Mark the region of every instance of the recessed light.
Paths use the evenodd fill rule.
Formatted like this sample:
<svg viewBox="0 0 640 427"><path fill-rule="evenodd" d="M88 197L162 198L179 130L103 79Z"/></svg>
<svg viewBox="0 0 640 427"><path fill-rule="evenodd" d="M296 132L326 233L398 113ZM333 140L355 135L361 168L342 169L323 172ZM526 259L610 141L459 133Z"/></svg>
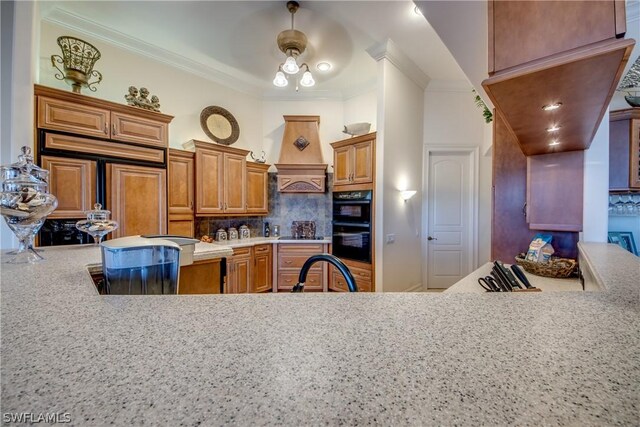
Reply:
<svg viewBox="0 0 640 427"><path fill-rule="evenodd" d="M422 11L417 7L419 6L415 6L414 11L415 14L420 16L424 16L423 15Z"/></svg>
<svg viewBox="0 0 640 427"><path fill-rule="evenodd" d="M330 63L326 62L319 62L316 67L320 71L324 71L322 72L329 71L332 67L332 65Z"/></svg>
<svg viewBox="0 0 640 427"><path fill-rule="evenodd" d="M552 141L550 144L549 142L549 146L556 146L560 144L560 142L556 140Z"/></svg>
<svg viewBox="0 0 640 427"><path fill-rule="evenodd" d="M549 132L555 132L557 131L562 127L555 125L552 126L546 129Z"/></svg>
<svg viewBox="0 0 640 427"><path fill-rule="evenodd" d="M545 105L542 108L543 110L548 111L556 110L562 106L562 104L563 103L560 102L556 103Z"/></svg>

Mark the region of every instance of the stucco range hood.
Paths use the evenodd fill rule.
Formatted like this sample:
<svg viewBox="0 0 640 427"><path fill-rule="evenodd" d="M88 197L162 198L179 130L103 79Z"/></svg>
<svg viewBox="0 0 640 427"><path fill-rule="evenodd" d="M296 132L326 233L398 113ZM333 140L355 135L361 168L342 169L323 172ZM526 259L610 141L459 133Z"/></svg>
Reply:
<svg viewBox="0 0 640 427"><path fill-rule="evenodd" d="M319 116L298 116L284 115L285 125L279 160L275 165L278 173L277 182L279 192L306 193L324 193L326 186L326 176L327 164L323 163L319 134Z"/></svg>

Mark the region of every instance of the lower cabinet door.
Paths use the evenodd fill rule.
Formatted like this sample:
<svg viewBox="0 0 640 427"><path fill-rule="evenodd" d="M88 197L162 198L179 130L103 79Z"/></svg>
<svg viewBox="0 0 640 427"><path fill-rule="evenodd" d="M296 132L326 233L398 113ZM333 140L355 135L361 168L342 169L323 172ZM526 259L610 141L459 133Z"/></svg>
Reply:
<svg viewBox="0 0 640 427"><path fill-rule="evenodd" d="M228 264L227 273L227 281L224 293L245 293L249 292L249 287L252 280L252 270L251 266L252 260L250 247L234 249L233 256L227 259Z"/></svg>
<svg viewBox="0 0 640 427"><path fill-rule="evenodd" d="M250 292L255 293L272 291L272 253L270 244L266 244L264 245L257 245L254 247L253 264L253 279L250 286Z"/></svg>
<svg viewBox="0 0 640 427"><path fill-rule="evenodd" d="M216 259L212 260L196 261L193 264L181 267L180 272L178 290L178 294L219 294L221 291L221 259Z"/></svg>
<svg viewBox="0 0 640 427"><path fill-rule="evenodd" d="M106 170L107 182L107 208L112 212L112 219L119 223L119 228L112 233L113 238L135 235L152 234L166 234L167 225L166 178L166 170L157 168L119 164L107 164Z"/></svg>

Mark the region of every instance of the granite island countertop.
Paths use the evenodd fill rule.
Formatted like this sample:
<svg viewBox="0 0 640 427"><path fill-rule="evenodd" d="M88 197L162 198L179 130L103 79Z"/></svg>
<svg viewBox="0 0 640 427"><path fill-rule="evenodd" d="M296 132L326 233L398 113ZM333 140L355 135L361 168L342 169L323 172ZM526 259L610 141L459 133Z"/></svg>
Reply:
<svg viewBox="0 0 640 427"><path fill-rule="evenodd" d="M602 283L603 291L523 294L327 293L246 295L98 296L84 266L100 261L97 248L45 248L46 262L33 266L1 265L1 376L3 413L69 413L73 425L225 425L375 424L382 425L638 425L640 405L640 259L612 244L579 244L581 250Z"/></svg>

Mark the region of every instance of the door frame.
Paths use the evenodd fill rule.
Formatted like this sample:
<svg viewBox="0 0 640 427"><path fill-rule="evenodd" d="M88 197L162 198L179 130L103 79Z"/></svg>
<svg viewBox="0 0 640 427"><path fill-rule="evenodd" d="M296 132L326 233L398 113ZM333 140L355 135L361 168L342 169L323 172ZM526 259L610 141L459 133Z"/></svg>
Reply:
<svg viewBox="0 0 640 427"><path fill-rule="evenodd" d="M428 246L427 239L429 219L429 169L430 159L433 154L451 153L456 154L466 154L469 160L471 167L469 174L469 182L472 193L471 202L469 208L469 215L471 226L469 230L467 251L469 251L469 272L474 271L478 266L478 218L479 196L479 147L475 146L459 146L437 145L429 145L425 144L423 151L423 184L422 195L423 199L422 218L422 228L425 232L423 233L421 245L422 249L422 270L423 290L428 289L428 262L424 262L428 256Z"/></svg>

